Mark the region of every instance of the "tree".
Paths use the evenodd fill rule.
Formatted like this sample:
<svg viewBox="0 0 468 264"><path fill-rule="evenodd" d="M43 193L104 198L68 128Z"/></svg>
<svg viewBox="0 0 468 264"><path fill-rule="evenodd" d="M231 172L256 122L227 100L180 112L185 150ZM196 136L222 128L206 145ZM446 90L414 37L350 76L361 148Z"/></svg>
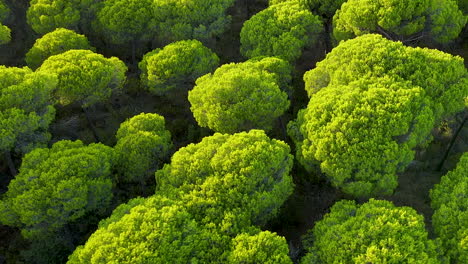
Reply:
<svg viewBox="0 0 468 264"><path fill-rule="evenodd" d="M65 141L56 142L50 149L44 148L38 148L25 155L18 175L9 183L8 190L0 204L0 223L20 228L23 236L28 239L33 240L56 233L67 224L77 220L89 213L104 213L109 206L112 195L111 167L113 166L115 158L112 148L99 144L92 144L85 147L81 141Z"/></svg>
<svg viewBox="0 0 468 264"><path fill-rule="evenodd" d="M272 64L271 70L265 65L278 59L266 58L262 60L253 60L241 63L232 63L224 65L219 68L212 74L208 74L201 77L196 80L196 85L193 90L189 91L188 98L191 104L191 109L196 120L200 126L210 128L217 132L230 133L256 128L267 130L271 129L273 121L284 113L289 106L289 101L286 92L282 91L280 86L285 78L281 75L286 71L274 72L278 69L288 69L287 63Z"/></svg>
<svg viewBox="0 0 468 264"><path fill-rule="evenodd" d="M231 21L231 17L226 14L229 7L233 6L235 0L189 0L185 1L173 0L155 0L152 5L155 19L155 25L154 32L158 35L157 40L162 44L168 44L172 42L187 39L196 39L205 42L223 33Z"/></svg>
<svg viewBox="0 0 468 264"><path fill-rule="evenodd" d="M414 41L427 35L436 41L442 43L446 43L457 37L463 28L466 22L466 18L458 8L457 3L453 0L408 0L404 1L368 0L363 1L359 0L351 0L344 3L336 13L333 19L334 27L333 34L337 41L348 39L368 33L379 33L392 40L401 40L407 42Z"/></svg>
<svg viewBox="0 0 468 264"><path fill-rule="evenodd" d="M259 56L276 56L292 62L299 58L304 48L313 44L316 40L316 35L324 30L320 19L298 3L294 1L286 1L288 2L273 5L251 17L249 20L244 23L240 36L241 44L241 52L245 57L252 58Z"/></svg>
<svg viewBox="0 0 468 264"><path fill-rule="evenodd" d="M99 32L112 43L119 44L131 44L133 61L136 62L135 54L138 43L151 40L155 32L152 31L153 24L155 19L152 8L153 2L152 0L109 0L107 1L103 1L97 13L96 26L97 31Z"/></svg>
<svg viewBox="0 0 468 264"><path fill-rule="evenodd" d="M306 109L299 112L297 121L289 123L289 132L297 147L297 157L308 171L313 171L314 166L318 165L332 184L347 193L357 197L368 197L381 194L390 195L398 185L396 173L402 172L414 157L414 148L425 143L435 123L429 99L420 87L415 87L405 82L399 82L389 78L363 79L345 85L332 85L322 89L312 96Z"/></svg>
<svg viewBox="0 0 468 264"><path fill-rule="evenodd" d="M10 11L9 10L5 3L4 4L3 0L0 0L0 45L8 43L11 39L11 30L6 26L2 25L2 23L8 16Z"/></svg>
<svg viewBox="0 0 468 264"><path fill-rule="evenodd" d="M396 207L389 201L369 199L369 202L359 205L352 201L345 200L338 202L330 209L330 213L326 214L323 219L317 222L314 227L305 237L303 243L308 253L301 263L435 263L439 263L435 243L429 239L424 224L423 217L410 207ZM318 262L308 262L314 260Z"/></svg>
<svg viewBox="0 0 468 264"><path fill-rule="evenodd" d="M457 3L460 10L466 15L468 14L468 1L466 0L457 0Z"/></svg>
<svg viewBox="0 0 468 264"><path fill-rule="evenodd" d="M387 40L378 35L370 34L358 37L354 39L342 42L327 55L326 59L317 63L317 67L307 72L304 76L305 88L310 97L322 88L331 85L346 85L353 81L363 78L388 76L396 80L410 81L412 85L421 87L432 100L431 104L436 120L452 115L464 109L464 99L468 93L468 75L462 58L436 50L406 47L401 43Z"/></svg>
<svg viewBox="0 0 468 264"><path fill-rule="evenodd" d="M121 124L116 134L117 142L115 149L117 156L116 170L118 171L120 183L138 183L142 186L145 186L145 182L151 177L154 176L154 172L159 168L167 157L172 146L170 131L166 130L164 117L157 114L146 113L142 113L127 120Z"/></svg>
<svg viewBox="0 0 468 264"><path fill-rule="evenodd" d="M181 202L168 199L159 195L144 199L140 198L131 200L128 204L120 205L109 218L101 222L99 228L89 239L84 246L79 246L69 258L68 264L81 263L214 263L240 263L238 262L228 262L228 258L247 260L243 263L255 263L256 258L260 259L272 251L276 254L263 263L292 263L287 261L287 246L284 239L268 232L261 232L255 228L247 228L246 232L233 240L234 237L226 234L213 225L204 225L194 220ZM266 245L265 249L261 247L255 249L247 248L243 243L246 239L248 244L260 240ZM244 256L246 250L257 252L258 256ZM261 240L268 237L269 241Z"/></svg>
<svg viewBox="0 0 468 264"><path fill-rule="evenodd" d="M151 93L161 95L180 86L190 85L192 86L196 79L206 74L214 71L219 64L219 60L218 56L200 42L196 40L185 40L172 43L166 46L162 49L156 49L146 54L138 65L141 71L141 80L148 88Z"/></svg>
<svg viewBox="0 0 468 264"><path fill-rule="evenodd" d="M294 1L298 2L302 5L307 8L315 14L317 14L327 19L331 19L334 15L336 12L346 0L269 0L269 5L272 5L288 1Z"/></svg>
<svg viewBox="0 0 468 264"><path fill-rule="evenodd" d="M27 11L27 20L35 32L42 35L58 28L67 28L77 30L80 17L80 0L31 0L30 5Z"/></svg>
<svg viewBox="0 0 468 264"><path fill-rule="evenodd" d="M3 152L12 175L16 175L16 170L11 155L11 151L20 154L26 153L37 147L43 146L49 141L50 137L48 130L49 124L55 119L55 110L52 105L51 94L57 84L57 80L53 75L41 73L33 73L28 67L20 68L0 66L0 133L2 136L0 139L0 152Z"/></svg>
<svg viewBox="0 0 468 264"><path fill-rule="evenodd" d="M431 199L431 207L435 210L432 221L435 231L441 240L446 253L454 263L464 263L468 262L468 188L468 153L464 153L460 159L455 170L449 172L441 178L441 182L435 185L430 193Z"/></svg>
<svg viewBox="0 0 468 264"><path fill-rule="evenodd" d="M285 239L269 231L264 231L255 235L241 234L235 237L233 241L233 249L230 253L227 263L242 263L249 264L262 263L266 264L281 263L287 264L292 263L291 259L288 256L288 246Z"/></svg>
<svg viewBox="0 0 468 264"><path fill-rule="evenodd" d="M98 102L107 100L113 91L120 89L123 85L127 68L123 62L116 57L106 58L89 50L70 50L63 53L49 57L43 63L37 71L57 74L59 83L54 93L54 96L59 104L63 105L67 105L78 101L82 107L86 108Z"/></svg>
<svg viewBox="0 0 468 264"><path fill-rule="evenodd" d="M232 135L215 133L212 137L207 137L197 144L192 144L178 150L173 156L170 164L166 164L162 169L156 172L157 191L184 203L194 218L209 223L221 223L232 219L241 218L257 225L262 225L277 214L279 208L293 190L292 179L289 173L292 165L292 157L289 153L289 146L281 141L269 139L262 130L252 130L248 132L244 132Z"/></svg>
<svg viewBox="0 0 468 264"><path fill-rule="evenodd" d="M83 35L75 33L74 31L62 28L58 28L58 29L46 34L37 40L31 49L27 52L26 57L26 62L31 69L36 69L48 58L53 55L57 55L72 49L95 50L89 43L88 39Z"/></svg>

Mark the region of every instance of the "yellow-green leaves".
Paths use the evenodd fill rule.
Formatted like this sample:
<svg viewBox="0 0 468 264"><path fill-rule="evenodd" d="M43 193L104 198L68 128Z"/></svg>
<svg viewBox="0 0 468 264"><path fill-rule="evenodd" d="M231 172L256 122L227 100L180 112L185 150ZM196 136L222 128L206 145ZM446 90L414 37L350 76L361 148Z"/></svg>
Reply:
<svg viewBox="0 0 468 264"><path fill-rule="evenodd" d="M59 141L49 149L38 148L27 154L24 158L18 175L10 182L8 189L0 206L0 220L5 224L18 227L22 230L22 235L29 239L39 239L44 236L55 233L66 224L83 216L87 213L105 212L112 196L111 168L115 162L115 158L112 148L99 144L92 144L85 147L81 141Z"/></svg>
<svg viewBox="0 0 468 264"><path fill-rule="evenodd" d="M157 114L149 114L142 113L127 120L121 124L116 136L117 140L117 144L115 148L118 158L116 168L119 174L119 182L124 183L139 183L144 185L146 180L153 177L155 171L161 166L163 161L167 156L172 145L170 132L165 129L165 124L164 117Z"/></svg>
<svg viewBox="0 0 468 264"><path fill-rule="evenodd" d="M30 5L27 11L27 18L28 22L36 33L41 34L45 34L54 30L57 28L61 28L76 29L81 17L80 13L81 9L81 0L31 0Z"/></svg>
<svg viewBox="0 0 468 264"><path fill-rule="evenodd" d="M3 0L0 0L0 45L8 43L11 39L11 30L6 26L2 25L2 23L8 16L10 11L9 10L5 3L4 4Z"/></svg>
<svg viewBox="0 0 468 264"><path fill-rule="evenodd" d="M331 208L330 213L326 214L323 219L317 222L312 230L306 235L304 245L309 252L303 260L303 264L310 263L311 258L317 261L312 263L416 263L424 264L429 263L439 263L434 242L428 239L428 235L424 225L423 217L410 207L395 207L391 202L371 199L370 201L361 205L356 205L354 201L339 201Z"/></svg>
<svg viewBox="0 0 468 264"><path fill-rule="evenodd" d="M166 46L162 49L157 49L150 52L145 55L139 65L142 72L141 77L142 82L146 85L151 93L161 95L179 86L193 85L194 81L199 77L213 71L218 66L219 62L218 56L200 42L196 40L185 40L172 43Z"/></svg>
<svg viewBox="0 0 468 264"><path fill-rule="evenodd" d="M271 58L266 58L263 60L254 60L236 64L234 63L224 65L219 68L212 74L205 75L197 79L196 84L193 90L189 92L188 98L191 104L191 109L199 125L203 127L208 127L217 132L230 133L242 131L247 131L254 128L266 130L270 130L274 121L286 111L289 106L289 102L287 94L281 89L288 89L280 86L285 85L283 75L290 75L287 71L282 70L281 63L276 66L271 62Z"/></svg>
<svg viewBox="0 0 468 264"><path fill-rule="evenodd" d="M439 42L445 43L457 37L466 23L466 19L453 0L408 0L404 1L398 0L349 0L342 5L333 18L334 29L333 34L336 40L343 40L369 33L378 33L390 39L397 40L410 41L425 37L424 34L429 31L430 37Z"/></svg>
<svg viewBox="0 0 468 264"><path fill-rule="evenodd" d="M95 50L90 45L86 37L83 35L78 34L71 30L66 29L62 28L58 28L52 32L46 34L37 40L33 46L26 55L26 62L30 68L35 69L39 67L42 63L45 60L50 56L59 54L72 49L80 49Z"/></svg>
<svg viewBox="0 0 468 264"><path fill-rule="evenodd" d="M241 33L241 53L248 58L252 58L260 56L276 56L292 62L299 58L304 48L313 44L319 32L323 31L322 24L319 18L311 13L311 12L294 1L287 2L273 5L255 15L244 23Z"/></svg>
<svg viewBox="0 0 468 264"><path fill-rule="evenodd" d="M431 207L435 210L432 221L436 234L440 237L446 253L454 263L466 263L468 260L468 174L468 155L466 152L461 158L455 170L449 172L441 178L441 182L432 189L430 194L431 198Z"/></svg>
<svg viewBox="0 0 468 264"><path fill-rule="evenodd" d="M59 81L58 88L54 91L54 96L58 103L62 105L67 105L77 101L84 107L87 107L101 101L107 100L113 91L121 88L125 80L125 73L127 68L123 62L116 57L112 57L108 59L101 55L88 50L69 50L69 51L49 57L41 66L37 71L51 73L57 75Z"/></svg>

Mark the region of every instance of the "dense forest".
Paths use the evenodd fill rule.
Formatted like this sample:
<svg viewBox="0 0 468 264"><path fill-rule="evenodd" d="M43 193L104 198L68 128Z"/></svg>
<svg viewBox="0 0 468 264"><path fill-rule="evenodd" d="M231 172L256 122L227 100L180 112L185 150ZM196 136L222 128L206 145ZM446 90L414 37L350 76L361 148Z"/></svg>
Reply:
<svg viewBox="0 0 468 264"><path fill-rule="evenodd" d="M468 54L468 0L0 0L0 231L0 263L93 263L290 263L311 264L342 263L468 263L468 73L465 58Z"/></svg>

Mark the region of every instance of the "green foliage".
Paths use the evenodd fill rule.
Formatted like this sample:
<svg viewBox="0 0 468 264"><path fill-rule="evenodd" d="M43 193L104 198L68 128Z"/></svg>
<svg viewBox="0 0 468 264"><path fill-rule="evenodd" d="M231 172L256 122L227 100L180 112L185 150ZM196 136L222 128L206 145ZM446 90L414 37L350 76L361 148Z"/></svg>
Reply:
<svg viewBox="0 0 468 264"><path fill-rule="evenodd" d="M299 161L310 171L315 164L319 164L321 169L331 181L334 186L340 188L345 192L358 197L367 197L378 194L391 194L397 185L397 172L402 172L405 168L414 158L414 148L425 141L434 125L433 114L429 106L430 102L420 87L414 87L407 83L382 78L380 79L362 79L346 85L329 86L320 90L311 99L307 108L299 112L297 121L290 124L289 129L298 131L289 133L293 136L299 132L302 139L296 141Z"/></svg>
<svg viewBox="0 0 468 264"><path fill-rule="evenodd" d="M323 219L317 222L312 230L306 235L304 243L309 252L301 263L406 263L439 263L434 241L429 240L424 224L423 217L410 207L395 207L391 202L371 199L370 201L359 206L353 201L339 201L331 208L330 213L326 214ZM306 262L314 260L318 262Z"/></svg>
<svg viewBox="0 0 468 264"><path fill-rule="evenodd" d="M292 264L292 262L288 255L289 250L285 239L275 234L268 231L264 231L252 236L244 233L237 236L233 241L233 249L228 258L228 263L237 264L237 263L252 264L260 263L269 264L277 263Z"/></svg>
<svg viewBox="0 0 468 264"><path fill-rule="evenodd" d="M304 77L306 88L311 98L307 109L300 111L297 120L289 124L288 131L296 144L297 158L306 169L312 171L317 164L335 186L352 195L366 197L379 194L391 194L397 185L397 173L405 169L414 157L414 148L428 143L430 139L430 131L438 120L462 110L464 106L464 99L468 93L467 74L462 59L434 50L406 47L401 44L387 40L378 35L366 35L342 43L329 54L326 59L318 63L316 68L306 73Z"/></svg>
<svg viewBox="0 0 468 264"><path fill-rule="evenodd" d="M8 16L10 12L9 8L7 6L4 2L4 0L0 0L0 22L4 22L5 20Z"/></svg>
<svg viewBox="0 0 468 264"><path fill-rule="evenodd" d="M154 17L153 16L152 8L153 0L104 0L97 13L96 27L101 33L113 43L120 44L127 43L133 41L145 41L150 40L153 36L151 29Z"/></svg>
<svg viewBox="0 0 468 264"><path fill-rule="evenodd" d="M261 60L253 60L241 63L232 63L221 66L212 74L204 75L196 80L196 86L189 93L188 98L191 104L191 109L196 120L200 126L210 128L217 132L230 133L258 128L259 129L270 130L274 121L286 111L289 106L288 95L282 89L286 91L287 87L281 87L290 77L287 64L275 58L265 58Z"/></svg>
<svg viewBox="0 0 468 264"><path fill-rule="evenodd" d="M82 217L89 213L105 212L112 197L111 167L114 163L115 157L112 148L99 144L92 144L85 147L81 141L58 141L50 149L38 148L27 154L23 159L19 174L10 183L4 198L0 203L0 221L4 224L20 228L24 237L30 239L39 238L56 232L65 225Z"/></svg>
<svg viewBox="0 0 468 264"><path fill-rule="evenodd" d="M316 40L316 35L324 30L320 19L298 3L293 1L287 2L273 5L251 17L249 20L244 23L240 36L241 44L241 53L245 56L249 58L260 56L276 56L292 62L299 58L304 48L313 44Z"/></svg>
<svg viewBox="0 0 468 264"><path fill-rule="evenodd" d="M37 40L31 49L27 52L26 57L26 61L29 67L33 69L37 68L50 56L59 54L72 49L95 50L89 43L86 37L83 35L75 33L74 31L62 28L58 28L52 32L46 34Z"/></svg>
<svg viewBox="0 0 468 264"><path fill-rule="evenodd" d="M81 0L31 0L30 5L27 11L27 20L35 32L42 35L52 31L58 28L63 28L76 29L80 19L80 4Z"/></svg>
<svg viewBox="0 0 468 264"><path fill-rule="evenodd" d="M127 120L121 124L116 136L117 142L115 149L117 156L117 161L116 168L119 173L119 182L139 183L144 184L147 179L153 176L155 171L159 168L167 157L172 146L171 135L169 131L165 129L165 124L164 117L157 114L149 114L142 113Z"/></svg>
<svg viewBox="0 0 468 264"><path fill-rule="evenodd" d="M230 16L226 15L227 9L233 5L236 0L186 0L182 1L178 0L154 0L153 5L153 9L155 21L154 33L157 34L159 42L166 44L176 41L187 39L196 39L203 42L223 33L229 24L231 20Z"/></svg>
<svg viewBox="0 0 468 264"><path fill-rule="evenodd" d="M141 77L142 82L147 86L151 93L160 95L186 83L191 84L199 77L215 70L219 63L219 57L200 42L196 40L185 40L172 43L166 46L162 49L156 49L146 54L138 65L142 72Z"/></svg>
<svg viewBox="0 0 468 264"><path fill-rule="evenodd" d="M408 0L404 1L386 0L347 0L336 13L333 19L334 28L333 35L338 41L347 39L369 33L379 33L390 39L410 41L421 37L428 32L431 38L441 43L445 43L457 37L466 23L466 19L453 0Z"/></svg>
<svg viewBox="0 0 468 264"><path fill-rule="evenodd" d="M169 195L176 189L175 197L179 200L184 201L194 216L209 222L221 222L233 216L239 217L243 215L255 224L263 224L276 215L280 206L292 192L293 188L292 178L289 174L292 166L292 157L289 153L289 146L281 141L269 139L262 130L252 130L248 132L244 132L232 135L217 133L213 136L204 138L199 144L192 144L180 149L173 155L170 165L165 165L163 169L156 172L156 180L158 184L159 192ZM202 203L203 207L199 208L197 203Z"/></svg>
<svg viewBox="0 0 468 264"><path fill-rule="evenodd" d="M48 142L51 135L47 132L49 125L55 117L55 110L51 105L51 94L57 83L57 79L52 75L44 73L34 73L28 68L19 68L0 66L0 107L0 131L2 136L0 139L0 151L9 151L13 149L19 153L25 153Z"/></svg>
<svg viewBox="0 0 468 264"><path fill-rule="evenodd" d="M310 10L315 14L318 14L326 18L332 18L337 10L340 9L341 5L347 0L269 0L269 5L272 5L288 1L294 1L298 2L302 5Z"/></svg>
<svg viewBox="0 0 468 264"><path fill-rule="evenodd" d="M430 194L431 198L431 206L435 211L432 220L433 225L436 233L440 238L448 256L452 259L453 263L468 263L468 171L468 153L465 153L461 158L455 170L449 172L441 178L441 182L432 189Z"/></svg>
<svg viewBox="0 0 468 264"><path fill-rule="evenodd" d="M59 82L57 90L55 90L54 95L58 103L62 105L67 105L77 101L84 107L87 107L101 101L107 100L113 91L120 89L123 85L127 68L123 62L116 57L106 58L89 50L70 50L63 53L48 57L37 71L40 72L49 72L57 75Z"/></svg>
<svg viewBox="0 0 468 264"><path fill-rule="evenodd" d="M346 85L353 81L363 78L383 77L388 76L396 80L409 81L415 86L421 87L432 100L432 106L436 121L458 112L464 108L464 98L468 93L468 74L462 58L436 50L407 47L401 43L387 40L378 35L370 34L340 43L340 45L332 50L323 61L317 63L317 67L307 72L304 76L305 88L310 96L328 85Z"/></svg>
<svg viewBox="0 0 468 264"><path fill-rule="evenodd" d="M466 0L458 0L456 1L460 10L466 15L468 14L468 1Z"/></svg>
<svg viewBox="0 0 468 264"><path fill-rule="evenodd" d="M11 31L8 27L3 25L0 22L0 45L5 44L9 42L10 42L11 38Z"/></svg>

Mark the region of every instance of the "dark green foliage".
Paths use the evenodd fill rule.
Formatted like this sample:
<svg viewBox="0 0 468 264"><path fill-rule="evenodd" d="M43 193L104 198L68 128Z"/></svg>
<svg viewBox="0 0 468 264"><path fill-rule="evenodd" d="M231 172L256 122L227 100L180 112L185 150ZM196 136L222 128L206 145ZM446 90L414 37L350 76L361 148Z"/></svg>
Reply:
<svg viewBox="0 0 468 264"><path fill-rule="evenodd" d="M116 136L117 142L115 149L118 158L116 168L119 174L119 182L126 183L139 183L144 185L148 178L153 177L154 173L162 164L167 157L172 146L171 135L169 131L165 129L165 124L164 117L157 114L143 113L127 120L121 124Z"/></svg>
<svg viewBox="0 0 468 264"><path fill-rule="evenodd" d="M55 233L67 224L84 216L88 213L101 213L106 211L112 197L112 191L111 168L114 164L115 158L112 148L99 144L92 144L85 147L81 141L58 141L50 149L38 148L27 154L23 159L19 174L9 183L8 190L0 204L0 223L20 228L24 237L33 240Z"/></svg>
<svg viewBox="0 0 468 264"><path fill-rule="evenodd" d="M454 0L407 0L403 1L375 0L347 0L336 13L333 19L334 27L333 35L338 41L348 39L368 33L379 33L390 39L397 40L411 41L424 37L426 34L436 41L442 43L446 43L456 38L463 28L467 20L459 9Z"/></svg>
<svg viewBox="0 0 468 264"><path fill-rule="evenodd" d="M11 39L11 30L6 26L2 25L2 23L8 16L10 11L9 10L5 3L4 4L3 0L0 0L0 45L8 43Z"/></svg>
<svg viewBox="0 0 468 264"><path fill-rule="evenodd" d="M120 44L129 43L133 41L148 41L153 37L152 24L155 18L153 13L152 6L154 1L150 0L107 0L102 2L97 13L96 29L112 43Z"/></svg>
<svg viewBox="0 0 468 264"><path fill-rule="evenodd" d="M193 85L196 79L201 76L211 72L215 70L219 63L219 59L217 55L207 48L200 42L196 40L185 40L172 43L166 46L162 49L157 49L150 52L145 55L139 65L142 72L141 77L142 82L146 85L151 93L159 95L167 92L181 86Z"/></svg>
<svg viewBox="0 0 468 264"><path fill-rule="evenodd" d="M359 206L353 201L341 201L335 204L324 218L316 223L313 229L306 235L304 243L309 253L302 259L302 264L311 263L419 263L423 264L432 263L439 263L434 242L428 239L428 235L424 225L423 217L410 207L395 207L391 202L371 199L370 201Z"/></svg>
<svg viewBox="0 0 468 264"><path fill-rule="evenodd" d="M125 73L127 68L123 62L116 57L106 58L89 50L70 50L63 53L48 57L37 71L52 73L58 75L58 88L54 92L54 96L58 103L62 105L67 105L78 101L83 107L87 107L101 101L107 100L113 91L121 89L125 80Z"/></svg>
<svg viewBox="0 0 468 264"><path fill-rule="evenodd" d="M248 58L252 58L260 56L276 56L292 62L299 58L304 48L312 45L316 40L317 36L323 29L320 19L298 3L294 1L287 2L273 5L255 15L245 22L240 35L241 41L241 53Z"/></svg>
<svg viewBox="0 0 468 264"><path fill-rule="evenodd" d="M436 233L440 238L447 254L451 259L453 263L468 263L468 153L465 153L461 158L455 170L451 171L441 178L441 182L434 187L431 191L431 206L435 211L432 220L433 225Z"/></svg>
<svg viewBox="0 0 468 264"><path fill-rule="evenodd" d="M48 142L50 135L48 132L49 125L55 117L55 110L52 105L51 94L57 84L57 79L52 75L44 73L34 73L28 68L19 68L0 66L0 129L1 133L0 144L0 151L7 151L14 150L19 153L25 153Z"/></svg>
<svg viewBox="0 0 468 264"><path fill-rule="evenodd" d="M36 40L34 46L30 49L26 55L26 62L30 68L35 69L39 67L48 57L62 53L69 50L74 49L95 50L90 45L86 37L83 35L78 34L71 30L66 29L62 28L58 28L52 32L46 34L40 38Z"/></svg>
<svg viewBox="0 0 468 264"><path fill-rule="evenodd" d="M289 106L289 101L286 92L289 87L284 87L286 80L290 80L290 69L287 63L276 58L265 58L261 60L256 59L237 64L233 63L224 65L219 68L212 74L208 74L197 79L195 88L190 92L188 96L193 114L200 126L210 128L217 132L230 133L249 130L255 128L259 129L270 130L274 121L286 111Z"/></svg>

